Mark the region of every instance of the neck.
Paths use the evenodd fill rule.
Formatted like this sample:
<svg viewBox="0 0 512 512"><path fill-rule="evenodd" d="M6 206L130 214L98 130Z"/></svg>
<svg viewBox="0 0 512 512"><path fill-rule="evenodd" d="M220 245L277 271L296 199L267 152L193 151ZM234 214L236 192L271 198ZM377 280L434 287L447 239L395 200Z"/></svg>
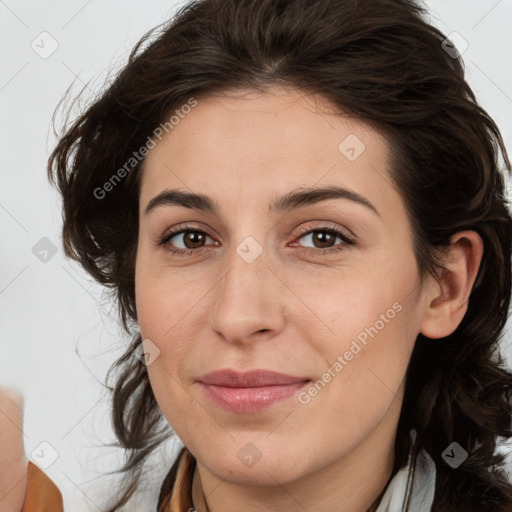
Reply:
<svg viewBox="0 0 512 512"><path fill-rule="evenodd" d="M281 510L285 512L321 512L327 510L335 510L341 512L375 512L391 476L394 460L394 444L397 424L401 403L396 400L386 416L367 438L352 451L333 463L294 481L265 486L257 485L243 485L219 478L198 462L194 473L192 492L194 507L197 512L232 512L240 510L241 502L245 512L261 512L269 510Z"/></svg>

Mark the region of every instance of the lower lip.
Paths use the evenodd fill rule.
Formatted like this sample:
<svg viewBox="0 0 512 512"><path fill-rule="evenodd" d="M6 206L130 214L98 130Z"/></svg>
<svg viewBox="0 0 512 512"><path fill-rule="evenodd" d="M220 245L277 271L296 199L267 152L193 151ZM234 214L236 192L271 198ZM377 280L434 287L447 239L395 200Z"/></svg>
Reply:
<svg viewBox="0 0 512 512"><path fill-rule="evenodd" d="M242 413L248 413L261 411L278 402L285 400L294 395L309 383L305 381L290 384L254 387L237 388L203 384L201 385L209 399L215 404L226 410Z"/></svg>

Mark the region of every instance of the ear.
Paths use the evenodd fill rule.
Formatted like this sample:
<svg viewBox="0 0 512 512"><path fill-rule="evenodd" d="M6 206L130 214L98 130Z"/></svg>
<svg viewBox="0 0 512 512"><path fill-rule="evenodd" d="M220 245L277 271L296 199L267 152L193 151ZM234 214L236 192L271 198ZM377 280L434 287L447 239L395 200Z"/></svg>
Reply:
<svg viewBox="0 0 512 512"><path fill-rule="evenodd" d="M445 337L454 332L462 320L467 310L468 302L480 265L483 253L483 241L476 231L461 231L452 236L449 246L442 262L445 269L439 269L439 281L432 277L427 288L425 309L421 324L420 333L427 337L434 339Z"/></svg>

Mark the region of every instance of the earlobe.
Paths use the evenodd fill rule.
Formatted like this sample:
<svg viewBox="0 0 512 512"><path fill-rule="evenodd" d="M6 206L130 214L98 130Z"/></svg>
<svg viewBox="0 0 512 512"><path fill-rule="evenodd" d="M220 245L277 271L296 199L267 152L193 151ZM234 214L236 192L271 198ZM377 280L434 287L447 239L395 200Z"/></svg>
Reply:
<svg viewBox="0 0 512 512"><path fill-rule="evenodd" d="M432 277L429 285L426 289L425 308L420 328L420 333L429 338L436 339L445 337L454 332L462 320L467 310L469 298L479 270L483 252L483 242L479 234L474 231L461 231L452 236L450 245L442 260L443 268L438 271L439 281Z"/></svg>

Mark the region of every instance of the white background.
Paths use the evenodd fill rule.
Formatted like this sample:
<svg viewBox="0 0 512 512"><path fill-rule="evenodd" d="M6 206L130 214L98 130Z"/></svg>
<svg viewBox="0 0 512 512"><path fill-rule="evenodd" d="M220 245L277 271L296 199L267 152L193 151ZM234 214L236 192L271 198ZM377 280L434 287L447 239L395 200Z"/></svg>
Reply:
<svg viewBox="0 0 512 512"><path fill-rule="evenodd" d="M119 0L56 0L52 1L0 0L0 348L0 386L16 387L25 397L24 447L28 455L43 441L50 443L60 456L46 471L64 493L65 510L75 512L104 510L102 504L111 493L110 480L101 473L116 468L118 452L100 445L114 440L110 425L108 395L101 385L107 369L125 346L110 301L83 271L63 256L60 237L61 223L59 197L46 181L46 161L55 141L50 125L54 108L74 80L76 92L87 82L92 93L100 89L108 69L115 70L124 64L128 52L146 31L168 18L175 10L177 2L156 0L150 2ZM458 31L470 45L463 55L469 81L480 103L496 121L501 130L508 148L512 153L512 74L509 50L512 46L512 0L431 0L426 3L431 9L431 21L447 34ZM170 443L153 456L150 480L140 497L140 503L124 509L145 512L155 507L159 486L172 461L172 447ZM31 42L46 30L58 43L58 49L48 58L43 60L31 47ZM46 263L38 261L31 249L42 237L48 237L57 247L57 254ZM504 348L507 359L511 363L511 350Z"/></svg>

